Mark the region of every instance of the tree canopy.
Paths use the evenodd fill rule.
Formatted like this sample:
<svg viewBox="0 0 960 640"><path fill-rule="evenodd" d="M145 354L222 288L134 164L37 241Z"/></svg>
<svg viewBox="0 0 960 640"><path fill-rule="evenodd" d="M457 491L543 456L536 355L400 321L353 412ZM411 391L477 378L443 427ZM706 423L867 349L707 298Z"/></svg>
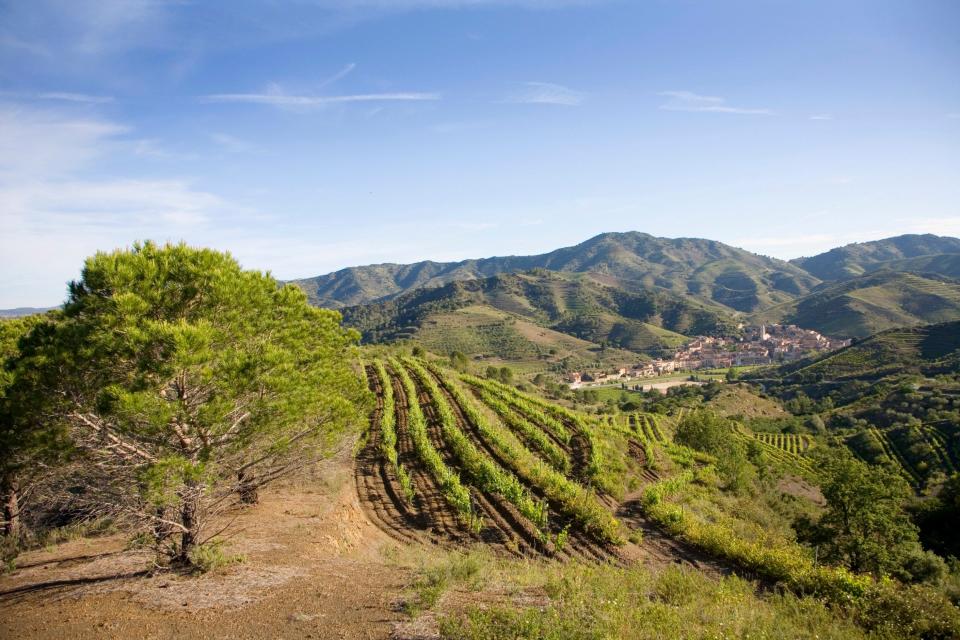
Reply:
<svg viewBox="0 0 960 640"><path fill-rule="evenodd" d="M159 246L149 242L111 253L99 253L86 261L80 280L73 282L61 317L33 331L21 355L22 365L37 372L29 382L30 393L48 398L42 412L44 420L67 423L74 443L85 451L91 463L128 477L137 490L116 508L147 521L171 554L186 562L212 511L238 491L250 491L314 459L335 436L362 423L370 399L364 384L351 368L349 352L359 339L357 332L341 328L339 313L310 307L303 292L291 285L281 286L268 274L245 270L228 254L180 245Z"/></svg>
<svg viewBox="0 0 960 640"><path fill-rule="evenodd" d="M879 575L896 571L920 551L917 530L904 510L904 504L911 491L907 483L896 474L884 468L868 466L841 449L820 455L818 466L821 473L821 488L828 507L814 530L813 541L819 544L822 559L845 565L858 572L869 572Z"/></svg>

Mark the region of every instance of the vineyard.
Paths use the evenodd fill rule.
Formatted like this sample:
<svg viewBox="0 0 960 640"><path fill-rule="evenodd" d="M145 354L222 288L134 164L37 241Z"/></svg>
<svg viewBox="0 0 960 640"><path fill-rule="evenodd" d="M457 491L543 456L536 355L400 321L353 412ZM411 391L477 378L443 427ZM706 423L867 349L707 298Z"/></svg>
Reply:
<svg viewBox="0 0 960 640"><path fill-rule="evenodd" d="M804 453L810 448L812 442L810 437L806 435L796 434L772 433L755 433L754 438L762 443L782 450L790 454L797 455Z"/></svg>
<svg viewBox="0 0 960 640"><path fill-rule="evenodd" d="M551 403L495 381L452 372L417 358L399 357L367 363L365 373L378 401L357 454L356 481L362 504L375 523L397 540L456 545L482 542L510 555L623 563L645 555L663 563L701 561L691 549L659 532L643 513L637 489L660 481L661 464L682 448L672 443L670 417L641 413L616 416L591 416Z"/></svg>
<svg viewBox="0 0 960 640"><path fill-rule="evenodd" d="M485 542L514 555L541 555L597 561L616 560L626 531L591 484L591 478L601 466L592 424L574 412L550 406L502 385L467 376L460 380L429 363L411 358L396 358L367 365L366 374L378 401L367 438L358 455L357 482L363 505L383 529L398 539L456 543Z"/></svg>
<svg viewBox="0 0 960 640"><path fill-rule="evenodd" d="M942 421L937 423L886 428L869 427L846 439L847 446L862 459L872 464L881 464L890 466L896 470L916 489L923 489L936 474L950 475L960 470L960 429L953 423Z"/></svg>

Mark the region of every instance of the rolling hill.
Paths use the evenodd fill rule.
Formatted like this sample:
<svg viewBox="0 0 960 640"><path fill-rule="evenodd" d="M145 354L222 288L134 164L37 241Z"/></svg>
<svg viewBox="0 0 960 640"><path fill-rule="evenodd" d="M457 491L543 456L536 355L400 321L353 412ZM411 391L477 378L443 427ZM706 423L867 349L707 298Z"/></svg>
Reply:
<svg viewBox="0 0 960 640"><path fill-rule="evenodd" d="M767 309L752 316L755 322L785 322L820 331L827 335L839 337L863 337L894 327L902 327L960 319L960 282L939 275L888 271L884 270L821 287L814 292L790 302Z"/></svg>
<svg viewBox="0 0 960 640"><path fill-rule="evenodd" d="M818 284L818 280L799 267L783 261L758 255L711 240L686 238L668 239L637 232L601 234L578 245L560 249L542 255L496 257L451 263L423 262L408 265L388 264L353 267L322 276L295 281L318 306L339 308L394 298L415 289L441 286L455 281L475 279L542 268L562 272L595 274L609 285L635 292L658 288L689 297L701 303L747 312L788 301L809 291Z"/></svg>
<svg viewBox="0 0 960 640"><path fill-rule="evenodd" d="M929 234L921 235L908 234L876 241L850 244L815 256L795 259L790 263L802 268L815 277L825 281L843 280L881 269L900 271L921 270L955 277L959 271L958 264L960 249L960 239ZM925 258L916 262L909 259ZM947 270L941 272L937 266Z"/></svg>
<svg viewBox="0 0 960 640"><path fill-rule="evenodd" d="M442 353L459 350L469 353L495 353L504 358L517 351L535 355L572 339L595 346L602 344L638 352L654 353L677 346L689 335L731 331L733 322L727 313L692 302L687 298L653 288L633 293L604 284L591 275L562 273L540 269L522 274L505 274L483 279L452 282L439 287L418 289L389 300L342 309L345 323L360 330L368 342L415 337Z"/></svg>
<svg viewBox="0 0 960 640"><path fill-rule="evenodd" d="M838 351L782 367L778 370L778 374L786 378L801 374L812 375L827 380L866 378L875 378L890 374L919 373L930 375L948 371L957 371L960 366L960 320L923 326L886 330Z"/></svg>

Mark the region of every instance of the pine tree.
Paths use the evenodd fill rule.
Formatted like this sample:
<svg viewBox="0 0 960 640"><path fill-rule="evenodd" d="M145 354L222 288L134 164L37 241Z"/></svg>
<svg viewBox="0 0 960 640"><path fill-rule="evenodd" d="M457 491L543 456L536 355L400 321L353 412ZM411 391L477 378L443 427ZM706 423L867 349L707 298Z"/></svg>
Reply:
<svg viewBox="0 0 960 640"><path fill-rule="evenodd" d="M55 428L56 424L43 420L38 409L44 397L21 392L35 373L21 364L21 348L34 337L33 331L39 326L52 324L57 316L55 312L44 315L36 315L0 321L0 497L2 497L3 535L16 541L21 533L22 493L29 488L43 465L65 455L70 448L62 433Z"/></svg>
<svg viewBox="0 0 960 640"><path fill-rule="evenodd" d="M304 293L292 285L281 286L267 274L244 270L227 254L179 245L144 243L127 250L98 254L86 261L80 280L72 283L61 321L46 326L23 359L37 373L31 392L51 399L42 409L47 420L68 424L73 443L84 452L89 462L129 482L127 495L112 493L114 514L131 517L154 534L158 547L179 563L187 564L214 515L236 495L248 501L255 499L256 489L317 459L344 430L357 427L365 418L370 393L351 367L351 350L360 336L341 327L339 312L310 308Z"/></svg>

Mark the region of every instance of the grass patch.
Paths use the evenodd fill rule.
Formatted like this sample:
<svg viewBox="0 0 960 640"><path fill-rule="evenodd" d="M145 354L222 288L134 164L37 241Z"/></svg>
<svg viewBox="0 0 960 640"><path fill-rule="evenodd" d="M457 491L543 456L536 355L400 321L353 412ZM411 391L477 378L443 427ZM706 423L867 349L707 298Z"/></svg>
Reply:
<svg viewBox="0 0 960 640"><path fill-rule="evenodd" d="M403 609L412 618L423 612L434 608L446 592L455 587L476 591L483 585L482 581L489 559L483 552L453 552L422 564L416 572L414 581L411 587L412 595L404 602Z"/></svg>
<svg viewBox="0 0 960 640"><path fill-rule="evenodd" d="M196 546L190 553L190 559L194 572L202 574L211 572L235 564L241 563L245 561L245 557L241 555L233 555L225 552L223 541L212 541Z"/></svg>
<svg viewBox="0 0 960 640"><path fill-rule="evenodd" d="M503 605L490 608L472 607L463 612L442 617L440 624L442 637L459 640L542 639L559 640L723 638L793 638L852 639L867 637L849 615L830 609L818 600L784 593L766 597L758 595L755 583L736 577L725 577L715 581L692 569L671 567L656 575L641 567L625 569L603 566L571 564L546 567L543 588L550 599L546 607L531 608Z"/></svg>

